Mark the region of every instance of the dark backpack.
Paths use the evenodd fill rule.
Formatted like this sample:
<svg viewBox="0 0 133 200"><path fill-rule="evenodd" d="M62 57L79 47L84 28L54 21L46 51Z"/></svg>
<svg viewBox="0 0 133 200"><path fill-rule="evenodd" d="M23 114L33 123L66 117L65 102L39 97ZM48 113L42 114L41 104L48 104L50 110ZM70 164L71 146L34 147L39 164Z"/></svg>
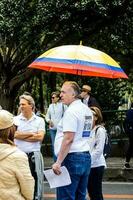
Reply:
<svg viewBox="0 0 133 200"><path fill-rule="evenodd" d="M103 154L106 160L110 155L111 153L111 138L109 132L108 134L106 129L106 135L104 147L103 152ZM101 127L105 129L105 127L103 126L98 126L95 131L95 135L96 134L99 127Z"/></svg>

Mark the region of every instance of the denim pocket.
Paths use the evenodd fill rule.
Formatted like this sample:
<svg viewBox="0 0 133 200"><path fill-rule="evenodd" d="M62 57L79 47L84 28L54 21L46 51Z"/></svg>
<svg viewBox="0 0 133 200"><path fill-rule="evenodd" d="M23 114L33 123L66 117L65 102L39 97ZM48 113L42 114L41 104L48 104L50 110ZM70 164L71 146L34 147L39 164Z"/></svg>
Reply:
<svg viewBox="0 0 133 200"><path fill-rule="evenodd" d="M81 175L85 173L87 174L89 173L88 169L90 168L91 160L89 152L88 154L78 153L74 153L72 154L68 154L63 163L67 168L70 174Z"/></svg>

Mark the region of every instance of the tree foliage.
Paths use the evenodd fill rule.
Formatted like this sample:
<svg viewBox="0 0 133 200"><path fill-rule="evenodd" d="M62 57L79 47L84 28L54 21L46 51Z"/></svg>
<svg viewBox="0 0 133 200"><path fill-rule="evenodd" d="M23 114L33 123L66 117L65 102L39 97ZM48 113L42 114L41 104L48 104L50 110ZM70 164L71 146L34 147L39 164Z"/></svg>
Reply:
<svg viewBox="0 0 133 200"><path fill-rule="evenodd" d="M133 31L133 13L132 8L133 4L133 0L114 0L110 1L102 0L83 0L79 1L69 0L22 0L0 0L0 7L1 12L0 17L0 89L1 95L0 100L0 104L12 111L14 99L23 83L37 72L28 69L27 67L38 55L52 47L64 44L78 44L81 39L84 45L93 47L106 52L119 62L126 72L128 74L132 73L131 69L132 65L132 58L133 50L131 42L133 38L132 29ZM110 89L113 85L112 81L96 79L94 82L98 81L97 86L98 92L102 88L104 96L104 86L108 83ZM119 94L114 89L111 93ZM98 86L99 80L101 85ZM85 82L89 79L87 78Z"/></svg>

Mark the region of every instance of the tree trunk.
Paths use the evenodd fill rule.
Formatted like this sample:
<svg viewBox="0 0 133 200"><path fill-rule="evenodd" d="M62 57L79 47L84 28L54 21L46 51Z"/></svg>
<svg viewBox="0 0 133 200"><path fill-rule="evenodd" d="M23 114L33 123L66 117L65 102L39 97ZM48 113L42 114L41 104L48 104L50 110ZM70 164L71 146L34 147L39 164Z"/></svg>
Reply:
<svg viewBox="0 0 133 200"><path fill-rule="evenodd" d="M51 91L52 92L56 90L56 73L49 73L49 75L47 85L48 90L49 89L51 95Z"/></svg>
<svg viewBox="0 0 133 200"><path fill-rule="evenodd" d="M44 113L44 104L43 91L43 83L42 74L40 73L38 77L39 79L39 89L40 103L40 108L42 113Z"/></svg>
<svg viewBox="0 0 133 200"><path fill-rule="evenodd" d="M2 107L2 108L11 112L13 112L13 108L14 109L16 105L14 105L14 103L15 95L10 94L10 95L5 93L3 90L0 90L0 95L1 93L0 98L0 104Z"/></svg>

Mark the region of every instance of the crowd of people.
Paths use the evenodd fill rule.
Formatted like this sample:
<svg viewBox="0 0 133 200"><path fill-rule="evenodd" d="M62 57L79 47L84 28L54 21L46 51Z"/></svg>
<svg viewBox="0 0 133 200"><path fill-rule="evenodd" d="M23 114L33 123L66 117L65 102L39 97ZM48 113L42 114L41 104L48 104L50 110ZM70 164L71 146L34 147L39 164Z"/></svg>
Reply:
<svg viewBox="0 0 133 200"><path fill-rule="evenodd" d="M55 174L60 175L61 171L61 166L65 166L70 174L71 184L66 186L58 187L57 190L57 200L85 200L87 191L90 200L103 200L102 187L102 182L104 171L106 167L106 161L103 153L106 136L106 131L104 125L101 108L97 100L92 95L90 85L83 85L81 90L77 83L73 81L67 81L63 83L60 92L52 92L51 97L51 102L46 113L45 120L37 114L35 112L35 102L30 93L24 93L19 98L19 111L17 116L15 116L0 107L0 147L1 151L0 160L0 170L1 174L0 179L0 199L3 200L7 199L24 200L43 200L43 179L44 177L43 172L44 168L43 157L41 153L41 144L44 138L45 132L45 123L49 124L48 125L51 138L54 165L51 166ZM130 154L128 149L125 165L129 165L130 158Z"/></svg>

